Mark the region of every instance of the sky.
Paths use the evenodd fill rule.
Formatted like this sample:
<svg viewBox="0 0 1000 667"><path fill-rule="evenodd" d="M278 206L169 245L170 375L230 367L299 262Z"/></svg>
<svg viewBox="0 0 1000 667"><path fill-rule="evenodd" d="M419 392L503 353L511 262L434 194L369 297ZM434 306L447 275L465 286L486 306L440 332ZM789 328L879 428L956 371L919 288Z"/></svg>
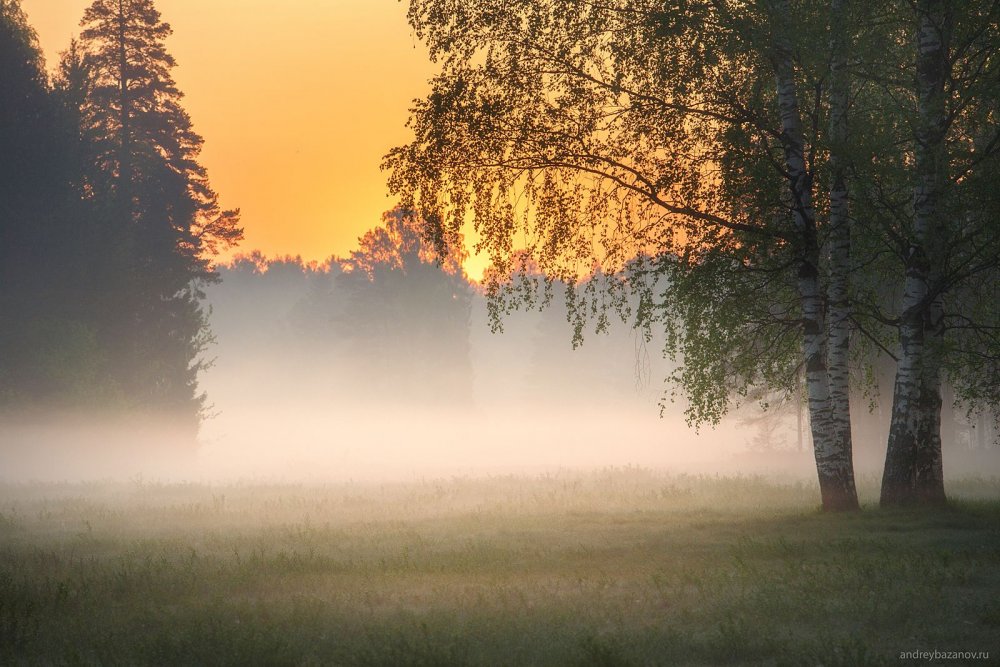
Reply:
<svg viewBox="0 0 1000 667"><path fill-rule="evenodd" d="M378 169L383 155L412 136L405 126L412 100L425 94L433 66L406 22L406 2L388 0L157 0L156 6L174 30L166 45L179 64L173 72L197 131L206 139L202 160L224 207L241 209L246 238L239 252L258 250L269 256L300 255L306 260L322 260L333 254L345 256L364 232L380 223L381 214L395 203L387 197L386 174ZM91 0L22 0L22 5L38 35L50 69L58 62L58 55L79 32L79 21Z"/></svg>

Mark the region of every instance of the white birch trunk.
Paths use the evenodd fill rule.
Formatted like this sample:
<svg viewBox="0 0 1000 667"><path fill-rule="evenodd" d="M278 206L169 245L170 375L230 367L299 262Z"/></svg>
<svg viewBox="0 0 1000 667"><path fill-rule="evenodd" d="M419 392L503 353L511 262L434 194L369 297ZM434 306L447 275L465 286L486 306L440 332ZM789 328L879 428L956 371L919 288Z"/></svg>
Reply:
<svg viewBox="0 0 1000 667"><path fill-rule="evenodd" d="M851 233L847 165L849 84L847 68L848 48L848 0L832 0L830 12L830 119L829 123L830 143L830 211L828 313L828 365L831 407L830 424L834 458L827 464L837 470L837 474L849 482L851 493L856 496L853 473L853 448L851 427L849 354L850 350L850 309L849 280L851 249Z"/></svg>
<svg viewBox="0 0 1000 667"><path fill-rule="evenodd" d="M773 60L785 158L799 257L798 289L802 312L803 349L810 422L823 508L827 510L853 509L858 507L852 468L844 465L846 456L839 449L832 426L832 405L827 361L824 300L820 282L820 256L812 194L812 180L805 161L805 144L796 86L791 40L791 10L788 0L775 0L771 3L773 34Z"/></svg>
<svg viewBox="0 0 1000 667"><path fill-rule="evenodd" d="M948 48L942 30L946 20L948 0L919 0L915 6L918 14L917 57L918 125L915 139L916 177L913 200L914 214L913 237L908 257L899 336L899 356L894 394L893 410L881 494L881 505L892 505L944 501L940 430L941 374L939 354L935 340L929 338L940 333L941 301L931 295L936 268L934 254L941 241L941 223L938 208L941 186L945 176L944 130L946 123L944 88Z"/></svg>

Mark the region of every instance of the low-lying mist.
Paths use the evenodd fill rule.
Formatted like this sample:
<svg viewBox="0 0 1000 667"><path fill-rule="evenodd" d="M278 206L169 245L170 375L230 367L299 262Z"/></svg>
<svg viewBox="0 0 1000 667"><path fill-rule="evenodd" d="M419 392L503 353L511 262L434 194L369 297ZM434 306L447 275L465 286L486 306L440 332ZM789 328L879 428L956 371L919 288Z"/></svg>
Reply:
<svg viewBox="0 0 1000 667"><path fill-rule="evenodd" d="M605 334L584 330L583 344L574 349L566 307L558 296L543 310L515 311L502 317L503 332L492 333L484 297L434 268L394 284L345 273L336 266L310 267L293 260L266 263L255 257L222 269L223 281L207 291L215 342L205 353L213 361L199 379L209 406L196 443L167 419L50 412L4 422L5 459L0 475L5 481L124 479L223 481L380 481L538 473L632 466L673 473L762 474L811 480L815 472L805 417L791 401L776 404L766 413L752 400L714 427L691 428L685 422L683 401L672 402L664 381L672 367L655 336L649 343L628 325L613 321ZM984 443L981 429L957 428L945 448L946 475L1000 475L1000 449ZM856 466L860 475L878 475L884 454L887 406L869 412L867 399L858 398L854 407Z"/></svg>
<svg viewBox="0 0 1000 667"><path fill-rule="evenodd" d="M261 283L282 282L284 289L261 290L261 298L240 302L234 280L211 293L218 340L214 364L203 379L215 415L203 425L199 465L208 476L273 476L300 479L365 480L543 471L629 465L706 469L746 448L743 435L732 425L697 435L684 425L681 407L668 405L661 420L659 404L665 365L653 345L645 346L629 328L619 325L607 335L586 335L584 345L573 350L565 309L557 299L545 311L515 312L505 317L503 333L491 333L483 297L469 293L446 299L444 309L424 300L416 311L353 315L350 306L318 307L343 285L322 271L304 277L280 265L257 277Z"/></svg>

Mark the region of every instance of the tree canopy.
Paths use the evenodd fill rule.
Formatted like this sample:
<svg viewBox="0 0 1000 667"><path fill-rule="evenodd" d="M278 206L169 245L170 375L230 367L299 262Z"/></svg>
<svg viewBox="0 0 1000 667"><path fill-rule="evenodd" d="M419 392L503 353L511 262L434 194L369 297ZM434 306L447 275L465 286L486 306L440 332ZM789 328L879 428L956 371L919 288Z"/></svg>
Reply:
<svg viewBox="0 0 1000 667"><path fill-rule="evenodd" d="M690 401L694 421L716 421L735 397L753 395L761 385L793 390L801 368L805 374L821 488L829 476L832 506L855 507L847 394L862 361L883 350L909 360L901 368L957 363L969 357L906 348L905 321L920 320L937 347L970 335L929 315L945 297L958 299L974 273L994 271L999 254L989 215L960 224L995 174L996 45L996 3L875 2L699 1L667 2L494 2L411 0L408 19L440 67L430 94L412 109L413 141L386 156L391 185L445 243L471 220L501 277L527 254L551 277L574 283L598 266L624 286L601 296L638 293L639 307L624 314L664 325L669 331L667 351L685 362L675 379ZM942 204L934 214L941 235L920 238L918 182L928 174L920 151L933 139ZM896 401L899 428L936 446L910 426L940 407L940 383L931 369L923 381L929 403ZM901 300L918 258L926 256L934 270L920 279L924 296L908 304ZM984 355L995 312L970 327ZM935 33L945 45L936 60L923 57L921 47ZM928 102L944 100L946 111L928 135ZM940 89L923 84L930 67L942 74Z"/></svg>
<svg viewBox="0 0 1000 667"><path fill-rule="evenodd" d="M377 400L406 399L419 402L462 403L468 401L471 388L471 368L469 356L469 330L472 290L462 267L463 253L461 244L439 260L431 239L425 238L422 221L411 211L397 208L383 215L383 224L372 229L359 239L358 246L341 264L343 271L337 278L337 285L343 292L344 303L336 317L335 324L339 334L348 340L355 356L366 361L361 374L350 379L353 383Z"/></svg>
<svg viewBox="0 0 1000 667"><path fill-rule="evenodd" d="M150 0L95 0L83 14L81 39L71 42L50 82L33 34L16 0L0 2L0 63L6 89L0 107L0 193L0 250L4 275L0 291L4 315L0 343L0 397L6 405L83 406L168 415L194 435L204 402L197 388L197 374L204 366L203 350L210 337L200 289L216 277L209 264L216 253L237 243L242 236L238 211L223 210L198 159L203 140L194 130L170 71L176 64L163 43L171 31Z"/></svg>

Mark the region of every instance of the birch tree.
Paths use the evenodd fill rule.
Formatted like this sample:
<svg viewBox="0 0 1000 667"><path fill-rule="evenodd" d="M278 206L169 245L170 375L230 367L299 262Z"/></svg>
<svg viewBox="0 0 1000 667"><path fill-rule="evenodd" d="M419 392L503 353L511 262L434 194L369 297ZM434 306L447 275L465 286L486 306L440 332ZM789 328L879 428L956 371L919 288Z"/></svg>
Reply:
<svg viewBox="0 0 1000 667"><path fill-rule="evenodd" d="M429 97L417 103L410 121L417 138L388 155L392 188L427 219L441 242L447 245L470 216L499 276L507 273L512 258L528 253L547 275L573 285L595 265L640 292L643 272L671 272L667 294L647 292L633 316L652 316L669 328L667 313L683 315L683 327L668 338L685 363L677 378L689 399L692 421L717 421L733 398L764 382L790 387L800 365L806 368L811 422L824 508L857 508L850 449L849 416L832 414L846 408L846 369L840 369L832 390L829 363L845 363L844 269L838 274L837 355L827 355L826 258L813 199L827 150L822 118L828 105L825 83L831 63L826 50L812 47L828 37L827 18L844 13L838 3L819 12L814 4L793 8L782 0L753 3L703 2L454 2L412 0L409 21L442 67ZM837 244L834 261L845 262L846 245ZM842 220L846 198L837 190ZM832 43L843 52L844 38ZM844 109L835 122L843 127Z"/></svg>
<svg viewBox="0 0 1000 667"><path fill-rule="evenodd" d="M847 276L850 258L847 185L844 158L847 107L846 54L847 23L844 2L835 0L831 4L830 58L832 74L830 124L830 187L829 220L831 243L829 295L830 299L829 332L827 328L827 303L822 292L819 232L813 200L813 177L806 163L806 147L797 91L791 34L795 26L790 4L787 0L776 0L770 5L773 36L773 65L777 87L777 101L780 112L786 169L799 253L798 287L801 302L805 372L816 461L825 508L856 509L858 505L854 479L849 403L849 345Z"/></svg>
<svg viewBox="0 0 1000 667"><path fill-rule="evenodd" d="M829 190L829 281L827 298L828 312L828 362L830 389L830 432L832 457L828 462L817 460L821 468L825 463L832 469L830 474L845 476L853 467L853 446L850 399L851 389L850 359L852 330L851 321L851 294L849 277L851 266L851 217L849 193L850 163L849 125L848 121L851 87L850 74L848 70L851 41L850 18L851 2L847 0L832 0L830 4L829 73L829 143L828 166ZM856 502L856 489L850 488ZM853 477L844 485L853 484Z"/></svg>
<svg viewBox="0 0 1000 667"><path fill-rule="evenodd" d="M914 106L901 111L910 117L910 136L900 141L909 160L906 172L912 198L908 205L892 205L890 197L881 206L901 222L893 227L906 273L897 316L888 320L898 328L898 360L892 416L881 495L881 504L942 503L945 499L941 435L942 379L949 371L962 394L974 400L982 391L977 382L990 386L997 367L996 329L998 322L996 303L984 307L977 293L995 291L1000 250L996 228L996 188L1000 124L998 116L1000 58L1000 2L951 3L944 0L918 0L906 15L914 52L912 94L899 96Z"/></svg>
<svg viewBox="0 0 1000 667"><path fill-rule="evenodd" d="M932 294L930 286L940 260L934 256L943 238L939 205L944 173L945 83L947 53L944 3L922 1L917 4L919 20L916 67L917 120L914 147L916 174L913 192L913 216L912 239L907 258L905 287L901 304L898 365L893 400L894 406L889 438L881 499L883 505L904 502L909 493L928 494L928 500L944 501L940 435L940 367L933 341L935 322L940 320L940 297Z"/></svg>

